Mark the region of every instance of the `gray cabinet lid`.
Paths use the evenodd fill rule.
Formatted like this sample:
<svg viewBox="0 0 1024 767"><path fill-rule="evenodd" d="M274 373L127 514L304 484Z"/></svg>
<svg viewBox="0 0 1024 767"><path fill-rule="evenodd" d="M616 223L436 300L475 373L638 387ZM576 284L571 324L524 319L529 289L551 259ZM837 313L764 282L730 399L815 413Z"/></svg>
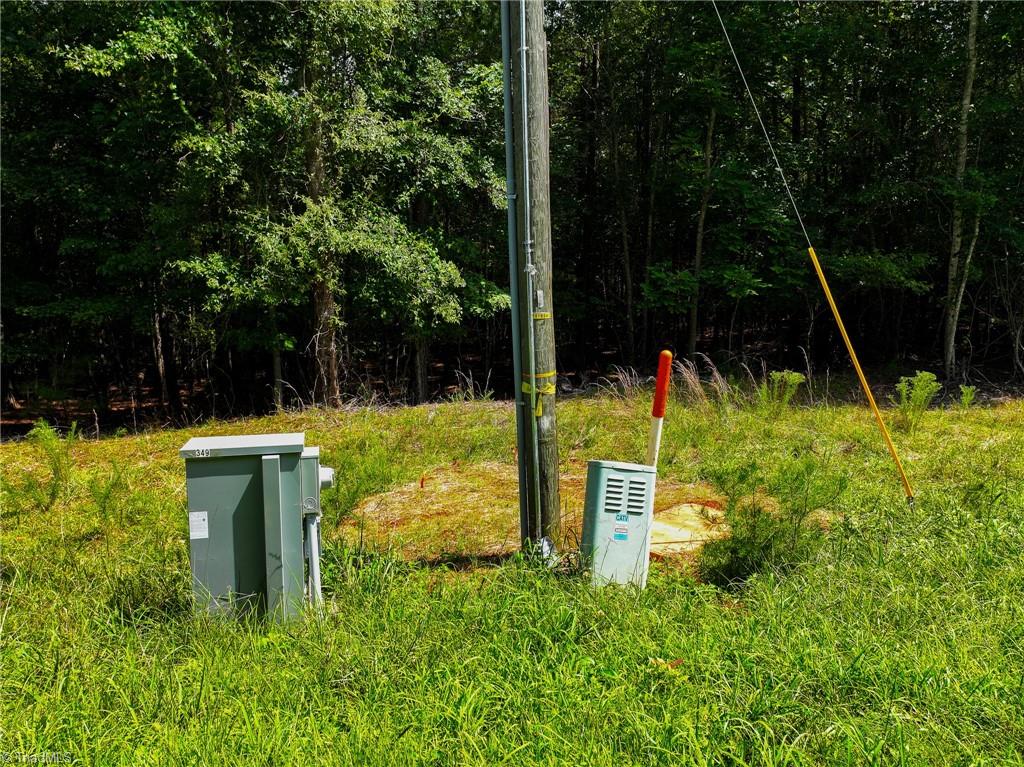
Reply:
<svg viewBox="0 0 1024 767"><path fill-rule="evenodd" d="M193 459L237 456L300 453L304 450L304 432L291 433L252 435L239 435L192 438L180 448L179 453L182 458Z"/></svg>
<svg viewBox="0 0 1024 767"><path fill-rule="evenodd" d="M626 472L637 473L656 474L656 467L644 464L638 464L618 461L596 460L589 460L588 467L602 468Z"/></svg>

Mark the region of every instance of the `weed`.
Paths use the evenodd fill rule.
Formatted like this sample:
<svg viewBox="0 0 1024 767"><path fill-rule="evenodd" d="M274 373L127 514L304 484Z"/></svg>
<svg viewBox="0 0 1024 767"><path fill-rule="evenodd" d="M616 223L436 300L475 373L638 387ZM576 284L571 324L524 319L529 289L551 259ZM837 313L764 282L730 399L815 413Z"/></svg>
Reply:
<svg viewBox="0 0 1024 767"><path fill-rule="evenodd" d="M730 531L727 537L706 543L702 549L699 560L699 572L702 580L725 588L740 585L753 575L768 570L780 573L811 558L823 541L823 531L820 524L808 521L808 516L788 510L780 511L770 510L759 498L749 498L728 504L724 515Z"/></svg>
<svg viewBox="0 0 1024 767"><path fill-rule="evenodd" d="M124 470L116 461L111 467L109 474L103 475L96 473L91 474L87 480L86 487L96 513L105 526L114 522L115 512L119 517L118 521L123 522L123 516L120 512L118 494L123 488Z"/></svg>
<svg viewBox="0 0 1024 767"><path fill-rule="evenodd" d="M484 384L475 383L471 370L467 373L456 369L457 387L449 396L449 401L454 402L492 401L494 392L489 386L490 380L490 370Z"/></svg>
<svg viewBox="0 0 1024 767"><path fill-rule="evenodd" d="M728 407L736 398L734 389L714 364L710 358L704 356L705 361L709 369L711 389L714 395L715 400L720 407Z"/></svg>
<svg viewBox="0 0 1024 767"><path fill-rule="evenodd" d="M190 580L181 569L149 568L142 570L129 570L125 572L115 572L111 577L110 594L107 605L121 622L136 624L146 620L167 619L188 614L192 608L190 589Z"/></svg>
<svg viewBox="0 0 1024 767"><path fill-rule="evenodd" d="M612 365L613 372L608 378L612 390L627 398L635 395L643 388L643 378L634 368L617 365Z"/></svg>
<svg viewBox="0 0 1024 767"><path fill-rule="evenodd" d="M773 371L756 386L755 393L755 399L762 411L771 416L776 417L787 408L799 388L807 380L802 373L788 370Z"/></svg>
<svg viewBox="0 0 1024 767"><path fill-rule="evenodd" d="M898 397L893 400L897 408L896 423L902 429L910 433L915 432L919 426L922 418L936 396L941 390L941 386L933 373L925 371L917 371L914 377L901 377L896 386Z"/></svg>
<svg viewBox="0 0 1024 767"><path fill-rule="evenodd" d="M40 480L34 476L27 476L25 488L31 498L31 505L38 509L51 510L58 501L68 496L72 480L72 467L70 455L71 444L77 439L77 424L73 423L64 439L45 421L39 419L28 434L28 442L41 453L49 473L47 480Z"/></svg>
<svg viewBox="0 0 1024 767"><path fill-rule="evenodd" d="M960 397L959 404L962 409L966 410L970 408L976 397L977 389L975 386L965 385L960 385Z"/></svg>
<svg viewBox="0 0 1024 767"><path fill-rule="evenodd" d="M673 366L679 377L680 383L677 389L684 400L700 408L708 406L708 397L695 364L690 359L683 359L673 361Z"/></svg>
<svg viewBox="0 0 1024 767"><path fill-rule="evenodd" d="M766 499L755 487L755 480L764 478L751 463L728 472L736 479L727 494L725 519L730 531L727 537L707 543L701 551L698 564L701 578L716 585L731 587L741 584L751 576L764 571L783 573L813 557L824 541L823 512L833 506L846 489L848 482L846 477L831 470L827 462L805 454L795 458L783 460L770 483L773 500Z"/></svg>

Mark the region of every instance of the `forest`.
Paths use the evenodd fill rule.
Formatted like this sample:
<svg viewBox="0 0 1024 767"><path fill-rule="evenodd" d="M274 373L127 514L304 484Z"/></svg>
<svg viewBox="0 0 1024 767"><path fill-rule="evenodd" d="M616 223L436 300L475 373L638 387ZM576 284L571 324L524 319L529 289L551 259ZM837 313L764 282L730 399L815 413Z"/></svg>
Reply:
<svg viewBox="0 0 1024 767"><path fill-rule="evenodd" d="M135 408L175 421L375 397L388 402L425 401L467 386L507 395L512 386L505 205L502 78L498 3L361 0L349 3L2 3L2 369L4 410L34 412L67 400L100 417ZM1012 3L791 3L722 3L721 14L864 364L887 373L932 369L951 381L1011 381L1024 375L1024 11ZM649 371L660 347L718 364L847 370L848 361L754 113L710 3L556 1L546 4L551 134L551 203L557 356L562 388L584 388L617 364Z"/></svg>

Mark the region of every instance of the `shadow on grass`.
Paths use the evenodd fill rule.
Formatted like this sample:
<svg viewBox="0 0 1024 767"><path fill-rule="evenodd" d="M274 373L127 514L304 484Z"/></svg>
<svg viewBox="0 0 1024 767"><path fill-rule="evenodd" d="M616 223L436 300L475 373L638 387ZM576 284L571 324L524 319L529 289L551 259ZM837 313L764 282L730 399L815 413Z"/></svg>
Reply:
<svg viewBox="0 0 1024 767"><path fill-rule="evenodd" d="M495 554L444 554L434 557L415 559L412 563L416 566L432 569L448 569L458 571L468 571L480 568L502 566L517 556L521 556L520 552L504 552Z"/></svg>
<svg viewBox="0 0 1024 767"><path fill-rule="evenodd" d="M180 571L141 571L119 574L113 578L107 605L123 625L134 625L150 620L161 622L194 614L194 606L188 582Z"/></svg>

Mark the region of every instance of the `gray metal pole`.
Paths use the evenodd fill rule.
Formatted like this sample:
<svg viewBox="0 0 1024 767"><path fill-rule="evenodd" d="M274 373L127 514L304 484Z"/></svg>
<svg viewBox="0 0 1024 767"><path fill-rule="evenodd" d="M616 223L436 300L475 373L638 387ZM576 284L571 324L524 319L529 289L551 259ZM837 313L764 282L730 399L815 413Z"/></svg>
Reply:
<svg viewBox="0 0 1024 767"><path fill-rule="evenodd" d="M502 47L506 176L507 216L513 358L514 389L519 487L519 503L521 539L524 543L530 539L530 524L527 450L532 450L532 440L528 438L529 419L531 415L522 389L522 357L520 321L519 271L517 242L516 189L511 80L511 34L509 0L501 0L501 41Z"/></svg>

